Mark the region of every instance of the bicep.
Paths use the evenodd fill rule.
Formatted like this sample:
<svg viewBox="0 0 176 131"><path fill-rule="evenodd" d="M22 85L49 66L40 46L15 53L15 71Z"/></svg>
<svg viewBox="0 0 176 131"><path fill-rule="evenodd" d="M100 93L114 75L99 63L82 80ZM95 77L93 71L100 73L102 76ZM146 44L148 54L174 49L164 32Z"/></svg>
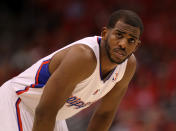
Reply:
<svg viewBox="0 0 176 131"><path fill-rule="evenodd" d="M90 50L92 49L83 49L79 47L74 47L76 48L71 49L68 52L61 63L58 67L53 73L46 84L46 85L39 103L38 107L44 109L49 109L51 112L56 113L60 107L64 104L65 100L70 96L73 90L77 83L78 83L90 75L93 71L95 67L94 57L91 51Z"/></svg>

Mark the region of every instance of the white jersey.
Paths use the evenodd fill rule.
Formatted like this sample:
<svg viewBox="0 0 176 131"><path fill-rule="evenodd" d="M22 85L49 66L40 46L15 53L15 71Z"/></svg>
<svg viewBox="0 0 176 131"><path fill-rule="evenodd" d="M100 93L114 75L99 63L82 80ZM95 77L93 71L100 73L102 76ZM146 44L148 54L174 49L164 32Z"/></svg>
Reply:
<svg viewBox="0 0 176 131"><path fill-rule="evenodd" d="M77 44L84 44L88 46L92 49L95 54L97 60L97 64L95 69L94 71L89 77L77 84L71 95L67 100L63 106L58 112L57 116L57 120L63 120L68 118L74 115L98 100L107 94L114 86L117 82L121 80L124 74L126 68L127 62L127 60L120 64L115 68L110 76L104 81L102 80L101 75L100 54L100 50L99 46L101 39L101 37L95 36L93 37L88 37L75 42L65 47L60 49L49 55L41 59L29 68L20 74L9 81L11 86L16 92L24 103L31 111L33 114L35 110L35 109L39 102L42 93L45 87L45 85L51 74L50 73L48 67L50 60L54 54L64 49L74 45Z"/></svg>

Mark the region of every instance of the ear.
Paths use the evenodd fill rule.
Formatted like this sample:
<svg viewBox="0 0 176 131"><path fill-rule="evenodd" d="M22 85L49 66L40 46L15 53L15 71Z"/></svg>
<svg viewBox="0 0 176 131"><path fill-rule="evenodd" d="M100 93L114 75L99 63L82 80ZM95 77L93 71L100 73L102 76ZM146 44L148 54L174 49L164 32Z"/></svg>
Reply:
<svg viewBox="0 0 176 131"><path fill-rule="evenodd" d="M101 36L103 40L105 40L107 36L108 30L108 28L107 27L103 27L101 32Z"/></svg>

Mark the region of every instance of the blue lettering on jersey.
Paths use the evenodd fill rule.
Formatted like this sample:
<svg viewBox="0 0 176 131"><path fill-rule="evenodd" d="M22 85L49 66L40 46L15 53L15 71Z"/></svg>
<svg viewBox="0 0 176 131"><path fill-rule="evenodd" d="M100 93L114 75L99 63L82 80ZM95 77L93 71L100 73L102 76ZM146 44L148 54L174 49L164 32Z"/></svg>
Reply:
<svg viewBox="0 0 176 131"><path fill-rule="evenodd" d="M72 96L68 98L66 102L68 105L67 104L68 107L75 106L75 109L78 109L92 104L92 102L88 102L86 103L81 100L82 99L75 96Z"/></svg>

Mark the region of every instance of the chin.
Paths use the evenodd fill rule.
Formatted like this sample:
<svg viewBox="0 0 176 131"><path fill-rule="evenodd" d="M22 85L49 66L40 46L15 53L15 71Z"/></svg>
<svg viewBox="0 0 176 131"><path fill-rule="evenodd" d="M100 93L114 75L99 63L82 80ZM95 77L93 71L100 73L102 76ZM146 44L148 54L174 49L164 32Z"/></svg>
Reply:
<svg viewBox="0 0 176 131"><path fill-rule="evenodd" d="M110 61L117 64L121 64L127 59L132 55L130 55L125 58L124 59L116 58L115 59L111 57L109 57Z"/></svg>
<svg viewBox="0 0 176 131"><path fill-rule="evenodd" d="M122 60L117 60L116 58L116 60L112 58L110 58L110 60L112 63L119 64L123 63L127 58Z"/></svg>

